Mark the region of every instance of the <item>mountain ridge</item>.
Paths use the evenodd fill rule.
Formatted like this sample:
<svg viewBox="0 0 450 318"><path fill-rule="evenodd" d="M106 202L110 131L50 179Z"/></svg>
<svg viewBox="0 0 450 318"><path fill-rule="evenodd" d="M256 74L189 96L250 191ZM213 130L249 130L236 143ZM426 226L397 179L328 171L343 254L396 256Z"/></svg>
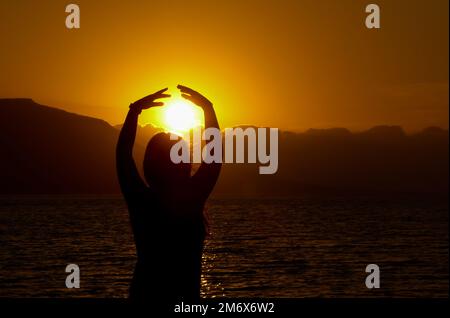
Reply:
<svg viewBox="0 0 450 318"><path fill-rule="evenodd" d="M352 132L345 128L313 129L301 132L280 131L279 144L279 171L274 175L259 175L256 164L225 164L214 193L218 195L239 196L274 196L295 195L311 192L317 193L334 192L338 193L379 192L398 193L403 192L442 193L448 190L448 130L436 127L429 127L418 133L407 135L400 126L379 125L362 132ZM60 109L38 104L31 99L0 99L0 144L2 151L0 162L0 194L87 194L120 193L116 177L115 164L115 148L120 127L111 125L104 120L68 112ZM134 153L137 165L140 170L145 147L152 134L161 131L156 127L139 127Z"/></svg>

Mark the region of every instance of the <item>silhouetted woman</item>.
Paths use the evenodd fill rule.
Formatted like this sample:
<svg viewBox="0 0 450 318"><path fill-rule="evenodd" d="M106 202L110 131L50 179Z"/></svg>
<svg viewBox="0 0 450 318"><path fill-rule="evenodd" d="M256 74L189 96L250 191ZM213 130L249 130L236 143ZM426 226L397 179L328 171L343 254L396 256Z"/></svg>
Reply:
<svg viewBox="0 0 450 318"><path fill-rule="evenodd" d="M221 168L221 163L207 164L203 162L196 173L191 177L191 163L173 163L170 158L170 148L178 141L170 140L170 134L160 132L149 141L144 158L144 174L147 184L141 179L132 156L132 151L137 129L138 117L142 110L164 104L155 100L171 96L164 93L167 88L132 103L119 137L116 154L118 179L129 210L138 258L130 291L131 299L146 300L157 299L171 301L180 298L194 300L200 298L200 283L203 242L206 235L203 210L204 205L216 182ZM178 85L183 97L204 109L205 127L219 127L212 103L192 89Z"/></svg>

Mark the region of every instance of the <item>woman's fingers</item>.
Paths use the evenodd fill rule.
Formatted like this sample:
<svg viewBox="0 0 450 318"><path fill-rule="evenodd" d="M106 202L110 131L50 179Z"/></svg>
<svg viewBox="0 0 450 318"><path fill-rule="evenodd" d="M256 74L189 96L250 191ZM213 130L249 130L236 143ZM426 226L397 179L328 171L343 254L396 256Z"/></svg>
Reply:
<svg viewBox="0 0 450 318"><path fill-rule="evenodd" d="M187 99L191 101L199 106L203 106L211 103L208 99L198 92L188 87L181 85L177 85L177 88L182 92L182 96Z"/></svg>
<svg viewBox="0 0 450 318"><path fill-rule="evenodd" d="M181 85L177 85L177 88L183 93L187 93L193 95L193 94L197 94L199 93L194 90L188 87Z"/></svg>
<svg viewBox="0 0 450 318"><path fill-rule="evenodd" d="M208 101L205 99L200 95L194 95L182 94L181 96L186 99L190 101L194 104L198 106L203 107L207 105Z"/></svg>
<svg viewBox="0 0 450 318"><path fill-rule="evenodd" d="M162 102L156 102L153 100L151 100L146 102L143 104L150 105L149 107L156 106L162 106L165 104Z"/></svg>
<svg viewBox="0 0 450 318"><path fill-rule="evenodd" d="M167 88L163 88L165 89L162 89L158 91L151 95L156 95L161 94L169 89Z"/></svg>
<svg viewBox="0 0 450 318"><path fill-rule="evenodd" d="M148 104L144 104L142 107L142 109L148 109L152 107L157 107L162 106L165 104L162 102L152 102Z"/></svg>
<svg viewBox="0 0 450 318"><path fill-rule="evenodd" d="M158 91L154 93L142 98L141 101L148 101L160 98L164 98L172 96L169 94L162 94L169 88L165 88L163 89Z"/></svg>
<svg viewBox="0 0 450 318"><path fill-rule="evenodd" d="M146 96L142 98L142 100L151 98L155 98L155 96L161 95L165 95L166 94L162 94L169 89L167 88L163 88L165 89L162 89L156 92Z"/></svg>
<svg viewBox="0 0 450 318"><path fill-rule="evenodd" d="M143 98L136 102L143 108L147 109L151 107L162 106L165 104L161 102L155 102L155 100L163 98L168 98L172 95L165 93L169 88L165 88ZM206 98L204 98L201 94L194 90L188 87L181 85L177 85L177 88L182 92L181 96L186 99L199 106L208 102Z"/></svg>
<svg viewBox="0 0 450 318"><path fill-rule="evenodd" d="M182 97L194 103L195 104L197 104L195 100L196 100L195 97L192 96L187 94L181 94Z"/></svg>
<svg viewBox="0 0 450 318"><path fill-rule="evenodd" d="M201 100L203 96L194 90L188 87L181 85L177 85L177 88L182 92L181 96L186 99L199 106L201 106Z"/></svg>
<svg viewBox="0 0 450 318"><path fill-rule="evenodd" d="M169 94L161 94L156 96L155 95L154 99L165 98L171 97L171 95Z"/></svg>
<svg viewBox="0 0 450 318"><path fill-rule="evenodd" d="M154 100L162 98L167 98L172 96L169 94L165 94L159 93L161 94L156 95L156 93L145 97L140 100L139 101L139 102L146 103L153 102Z"/></svg>

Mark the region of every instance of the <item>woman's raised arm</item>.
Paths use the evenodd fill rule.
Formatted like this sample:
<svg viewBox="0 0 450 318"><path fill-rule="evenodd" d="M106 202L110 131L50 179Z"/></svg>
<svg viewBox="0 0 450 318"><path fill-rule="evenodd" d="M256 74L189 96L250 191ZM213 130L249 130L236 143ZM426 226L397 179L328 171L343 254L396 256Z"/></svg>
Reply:
<svg viewBox="0 0 450 318"><path fill-rule="evenodd" d="M201 194L206 198L208 197L215 185L220 173L222 163L208 163L202 162L198 170L192 178L195 187L200 190ZM212 103L205 97L196 91L181 85L177 85L182 94L182 97L192 102L203 109L205 121L205 129L210 128L215 128L220 129L218 121Z"/></svg>
<svg viewBox="0 0 450 318"><path fill-rule="evenodd" d="M162 106L163 102L155 102L156 99L170 97L170 95L163 93L168 89L166 88L143 98L131 104L125 121L120 133L116 150L116 167L120 186L123 193L129 193L141 189L146 186L144 182L140 176L133 158L132 153L136 135L138 121L138 117L142 110L157 106Z"/></svg>

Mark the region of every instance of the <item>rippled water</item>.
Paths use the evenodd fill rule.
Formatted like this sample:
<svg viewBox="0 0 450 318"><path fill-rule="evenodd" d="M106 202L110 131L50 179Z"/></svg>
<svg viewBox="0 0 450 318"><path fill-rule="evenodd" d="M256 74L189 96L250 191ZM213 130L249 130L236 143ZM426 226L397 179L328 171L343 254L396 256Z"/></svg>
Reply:
<svg viewBox="0 0 450 318"><path fill-rule="evenodd" d="M202 296L207 297L385 297L448 297L448 204L446 200L432 201L421 198L407 198L392 200L317 198L303 198L294 200L212 200L208 206L212 233L205 245L202 281ZM126 207L121 197L45 198L18 197L0 199L0 297L126 297L135 261L135 252ZM365 266L371 263L379 264L381 271L381 289L370 290L365 287ZM81 289L65 289L65 266L70 263L79 264L81 272Z"/></svg>

